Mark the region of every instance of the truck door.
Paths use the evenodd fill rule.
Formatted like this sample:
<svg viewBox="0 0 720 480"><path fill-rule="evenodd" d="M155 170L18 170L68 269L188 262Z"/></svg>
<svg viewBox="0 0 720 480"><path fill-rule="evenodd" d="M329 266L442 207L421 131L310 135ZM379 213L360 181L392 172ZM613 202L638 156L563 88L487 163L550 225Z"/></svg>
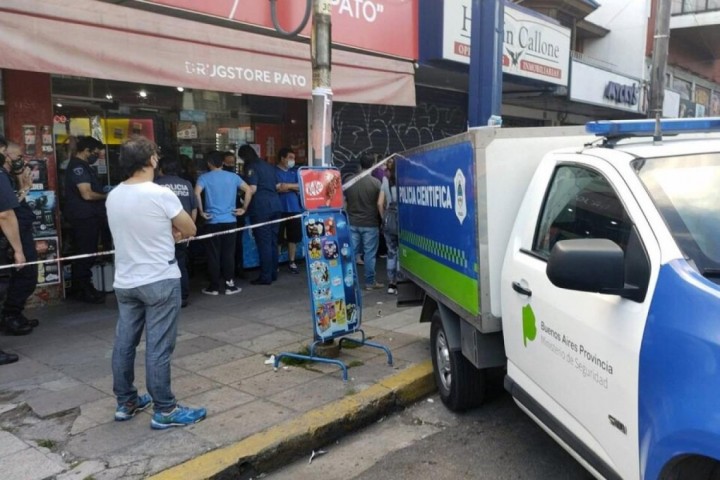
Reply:
<svg viewBox="0 0 720 480"><path fill-rule="evenodd" d="M605 161L590 156L564 155L557 158L567 161L544 165L548 182L533 182L524 202L508 247L502 274L502 303L504 338L508 361L508 384L516 398L543 425L574 450L573 454L583 463L607 478L639 478L638 415L638 371L640 345L651 298L649 283L656 278L660 259L659 246L635 198L617 170ZM644 278L626 279L643 283L648 292L643 301L631 300L618 296L568 290L553 286L546 274L547 260L555 243L561 239L598 238L610 239L624 249L626 265L630 258L644 266Z"/></svg>

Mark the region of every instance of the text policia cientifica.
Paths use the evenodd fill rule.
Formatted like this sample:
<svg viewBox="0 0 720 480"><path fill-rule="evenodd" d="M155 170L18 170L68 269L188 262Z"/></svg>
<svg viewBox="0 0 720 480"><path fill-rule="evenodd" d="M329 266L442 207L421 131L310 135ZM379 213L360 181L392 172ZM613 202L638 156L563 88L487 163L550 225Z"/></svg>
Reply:
<svg viewBox="0 0 720 480"><path fill-rule="evenodd" d="M611 375L613 374L613 368L611 364L597 355L588 350L581 344L579 344L570 339L567 335L561 334L545 324L544 322L541 322L541 330L545 333L572 350L574 352L579 354L585 360L595 365Z"/></svg>
<svg viewBox="0 0 720 480"><path fill-rule="evenodd" d="M453 209L453 198L450 186L401 186L399 189L399 199L400 203L414 205L438 208L442 208Z"/></svg>

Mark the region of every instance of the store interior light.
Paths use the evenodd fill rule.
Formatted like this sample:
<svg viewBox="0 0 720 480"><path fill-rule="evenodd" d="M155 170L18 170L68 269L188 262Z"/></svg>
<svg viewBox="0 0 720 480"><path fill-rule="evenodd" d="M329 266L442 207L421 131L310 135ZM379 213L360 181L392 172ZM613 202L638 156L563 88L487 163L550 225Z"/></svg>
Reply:
<svg viewBox="0 0 720 480"><path fill-rule="evenodd" d="M184 91L184 87L177 87L177 91L179 92L183 92Z"/></svg>
<svg viewBox="0 0 720 480"><path fill-rule="evenodd" d="M138 93L141 98L147 98L147 92L143 89L144 90L140 90Z"/></svg>
<svg viewBox="0 0 720 480"><path fill-rule="evenodd" d="M62 103L57 103L56 106L58 108L62 108L63 104L62 106Z"/></svg>
<svg viewBox="0 0 720 480"><path fill-rule="evenodd" d="M110 93L106 93L105 98L109 100L112 100L113 99L113 95Z"/></svg>

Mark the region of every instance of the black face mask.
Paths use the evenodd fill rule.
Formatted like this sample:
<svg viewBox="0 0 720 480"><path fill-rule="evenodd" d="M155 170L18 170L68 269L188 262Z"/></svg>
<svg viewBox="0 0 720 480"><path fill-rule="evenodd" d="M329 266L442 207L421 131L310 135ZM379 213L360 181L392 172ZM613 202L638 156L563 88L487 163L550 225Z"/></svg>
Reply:
<svg viewBox="0 0 720 480"><path fill-rule="evenodd" d="M235 173L235 171L234 167L226 165L223 165L222 170L233 173Z"/></svg>
<svg viewBox="0 0 720 480"><path fill-rule="evenodd" d="M92 165L96 163L98 161L99 157L99 155L97 154L92 154L87 157L88 164Z"/></svg>

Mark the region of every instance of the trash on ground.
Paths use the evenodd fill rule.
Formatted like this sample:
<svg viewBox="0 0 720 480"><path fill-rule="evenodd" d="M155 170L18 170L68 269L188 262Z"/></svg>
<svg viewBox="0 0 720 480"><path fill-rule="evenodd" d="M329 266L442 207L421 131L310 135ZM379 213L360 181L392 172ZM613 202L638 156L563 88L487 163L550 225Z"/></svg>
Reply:
<svg viewBox="0 0 720 480"><path fill-rule="evenodd" d="M323 450L319 450L317 451L313 450L310 457L308 464L311 464L314 458L321 455L326 454L327 452Z"/></svg>
<svg viewBox="0 0 720 480"><path fill-rule="evenodd" d="M271 355L268 359L264 361L264 364L267 365L273 365L275 360L275 355Z"/></svg>

